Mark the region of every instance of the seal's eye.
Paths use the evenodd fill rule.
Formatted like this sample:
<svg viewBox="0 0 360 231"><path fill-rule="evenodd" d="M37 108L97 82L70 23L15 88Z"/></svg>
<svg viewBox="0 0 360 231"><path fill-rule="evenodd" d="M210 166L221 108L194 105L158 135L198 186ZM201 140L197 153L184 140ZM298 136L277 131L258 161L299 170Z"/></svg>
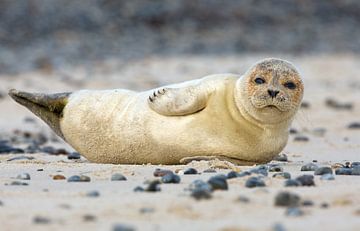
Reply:
<svg viewBox="0 0 360 231"><path fill-rule="evenodd" d="M263 78L259 77L258 77L253 81L257 84L264 84L265 82L265 80Z"/></svg>
<svg viewBox="0 0 360 231"><path fill-rule="evenodd" d="M295 89L296 87L295 83L290 81L288 83L287 81L284 85L286 88L291 89Z"/></svg>

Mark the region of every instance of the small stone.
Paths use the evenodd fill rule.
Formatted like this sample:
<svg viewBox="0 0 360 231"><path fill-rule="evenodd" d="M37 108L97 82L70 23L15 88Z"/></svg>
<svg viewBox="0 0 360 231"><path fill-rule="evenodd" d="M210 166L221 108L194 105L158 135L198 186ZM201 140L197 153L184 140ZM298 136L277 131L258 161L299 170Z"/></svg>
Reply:
<svg viewBox="0 0 360 231"><path fill-rule="evenodd" d="M355 175L359 176L360 174L360 166L355 166L357 167L353 167L351 173L351 175Z"/></svg>
<svg viewBox="0 0 360 231"><path fill-rule="evenodd" d="M350 166L351 168L360 167L360 162L352 162Z"/></svg>
<svg viewBox="0 0 360 231"><path fill-rule="evenodd" d="M210 184L212 188L212 190L228 190L228 185L226 179L228 178L224 175L217 175L212 177L208 180L208 184Z"/></svg>
<svg viewBox="0 0 360 231"><path fill-rule="evenodd" d="M236 177L242 177L251 175L251 172L247 171L242 171L236 175L238 176Z"/></svg>
<svg viewBox="0 0 360 231"><path fill-rule="evenodd" d="M309 200L305 200L300 204L303 206L307 206L305 207L312 206L314 205L313 201Z"/></svg>
<svg viewBox="0 0 360 231"><path fill-rule="evenodd" d="M44 169L37 169L37 171L44 171Z"/></svg>
<svg viewBox="0 0 360 231"><path fill-rule="evenodd" d="M287 216L296 217L304 215L304 213L300 208L296 207L290 207L286 209L285 215Z"/></svg>
<svg viewBox="0 0 360 231"><path fill-rule="evenodd" d="M321 167L317 169L316 169L314 173L314 175L318 175L331 174L333 173L332 169L329 167Z"/></svg>
<svg viewBox="0 0 360 231"><path fill-rule="evenodd" d="M261 174L259 175L267 176L268 174L268 166L264 165L260 165L256 167L249 170L250 173Z"/></svg>
<svg viewBox="0 0 360 231"><path fill-rule="evenodd" d="M141 192L145 191L143 187L139 186L135 187L133 191L136 192Z"/></svg>
<svg viewBox="0 0 360 231"><path fill-rule="evenodd" d="M144 207L142 208L138 211L142 214L146 214L155 212L155 209L154 208Z"/></svg>
<svg viewBox="0 0 360 231"><path fill-rule="evenodd" d="M310 108L310 103L305 101L303 101L300 105L301 108L306 109Z"/></svg>
<svg viewBox="0 0 360 231"><path fill-rule="evenodd" d="M286 231L286 229L281 223L277 223L272 227L272 231Z"/></svg>
<svg viewBox="0 0 360 231"><path fill-rule="evenodd" d="M330 99L326 99L325 103L328 107L338 110L352 110L353 106L353 104L351 103L341 103L333 99L329 98Z"/></svg>
<svg viewBox="0 0 360 231"><path fill-rule="evenodd" d="M134 227L122 224L115 224L113 227L112 231L135 231L135 228Z"/></svg>
<svg viewBox="0 0 360 231"><path fill-rule="evenodd" d="M352 173L352 169L350 168L339 168L335 170L335 174L338 175L351 175Z"/></svg>
<svg viewBox="0 0 360 231"><path fill-rule="evenodd" d="M216 173L216 170L214 169L209 168L209 169L204 170L203 173Z"/></svg>
<svg viewBox="0 0 360 231"><path fill-rule="evenodd" d="M174 173L170 170L162 169L157 168L157 170L156 168L153 174L155 177L161 177L167 174L172 173Z"/></svg>
<svg viewBox="0 0 360 231"><path fill-rule="evenodd" d="M161 179L162 183L176 183L174 184L180 183L181 179L180 176L171 172L172 173L169 173L163 176L162 177Z"/></svg>
<svg viewBox="0 0 360 231"><path fill-rule="evenodd" d="M119 173L114 173L113 175L112 173L111 180L112 181L126 181L127 179L125 176Z"/></svg>
<svg viewBox="0 0 360 231"><path fill-rule="evenodd" d="M276 156L273 160L277 161L281 161L284 162L288 161L288 158L286 154L280 154Z"/></svg>
<svg viewBox="0 0 360 231"><path fill-rule="evenodd" d="M250 177L245 183L245 187L251 188L258 187L264 187L266 186L263 180L262 180L258 177Z"/></svg>
<svg viewBox="0 0 360 231"><path fill-rule="evenodd" d="M301 168L301 171L314 171L319 168L318 165L317 165L313 163L309 163L305 165L304 164Z"/></svg>
<svg viewBox="0 0 360 231"><path fill-rule="evenodd" d="M278 172L280 173L276 173L272 176L275 178L286 179L291 179L291 174L287 172Z"/></svg>
<svg viewBox="0 0 360 231"><path fill-rule="evenodd" d="M98 191L94 190L92 191L90 191L86 193L86 196L89 197L99 197L100 195L100 193Z"/></svg>
<svg viewBox="0 0 360 231"><path fill-rule="evenodd" d="M184 175L187 175L198 174L198 171L194 168L189 168L184 171Z"/></svg>
<svg viewBox="0 0 360 231"><path fill-rule="evenodd" d="M312 160L313 163L317 163L318 161L319 160L314 160L316 159Z"/></svg>
<svg viewBox="0 0 360 231"><path fill-rule="evenodd" d="M308 142L309 140L309 138L305 136L297 135L299 136L295 136L293 140L296 142Z"/></svg>
<svg viewBox="0 0 360 231"><path fill-rule="evenodd" d="M360 122L354 122L350 123L347 127L349 129L355 129L353 130L357 129L360 129Z"/></svg>
<svg viewBox="0 0 360 231"><path fill-rule="evenodd" d="M26 173L21 173L23 174L19 174L16 178L16 179L25 180L30 180L31 179L30 174Z"/></svg>
<svg viewBox="0 0 360 231"><path fill-rule="evenodd" d="M33 218L33 222L36 224L49 224L51 222L49 218L44 217L40 216L37 216Z"/></svg>
<svg viewBox="0 0 360 231"><path fill-rule="evenodd" d="M324 174L319 178L322 180L335 180L334 175L332 174Z"/></svg>
<svg viewBox="0 0 360 231"><path fill-rule="evenodd" d="M96 216L90 214L86 214L83 216L83 220L86 222L92 222L96 220Z"/></svg>
<svg viewBox="0 0 360 231"><path fill-rule="evenodd" d="M227 175L227 179L237 178L238 177L238 173L234 171L230 171Z"/></svg>
<svg viewBox="0 0 360 231"><path fill-rule="evenodd" d="M294 128L290 128L289 133L292 134L298 134L298 131Z"/></svg>
<svg viewBox="0 0 360 231"><path fill-rule="evenodd" d="M314 177L313 175L303 175L296 178L296 180L300 182L302 186L315 186Z"/></svg>
<svg viewBox="0 0 360 231"><path fill-rule="evenodd" d="M324 208L324 209L329 207L329 204L325 202L324 202L320 204L320 208Z"/></svg>
<svg viewBox="0 0 360 231"><path fill-rule="evenodd" d="M7 161L22 160L31 160L36 159L34 157L22 156L16 156L18 157L14 157L7 160Z"/></svg>
<svg viewBox="0 0 360 231"><path fill-rule="evenodd" d="M285 187L297 187L302 185L301 182L300 182L297 180L291 179L289 179L285 181L284 184Z"/></svg>
<svg viewBox="0 0 360 231"><path fill-rule="evenodd" d="M68 154L67 159L71 160L74 159L80 159L81 157L81 155L77 152L73 152Z"/></svg>
<svg viewBox="0 0 360 231"><path fill-rule="evenodd" d="M87 176L83 175L79 176L78 175L74 175L70 177L69 177L67 181L70 182L90 182L91 178Z"/></svg>
<svg viewBox="0 0 360 231"><path fill-rule="evenodd" d="M67 178L65 176L58 174L59 175L54 175L53 178L53 180L64 180Z"/></svg>
<svg viewBox="0 0 360 231"><path fill-rule="evenodd" d="M18 181L14 181L10 183L10 185L15 186L26 186L30 184L24 182Z"/></svg>
<svg viewBox="0 0 360 231"><path fill-rule="evenodd" d="M300 196L297 195L297 194L289 192L280 192L276 195L275 200L275 206L281 206L294 207L299 205L300 201Z"/></svg>
<svg viewBox="0 0 360 231"><path fill-rule="evenodd" d="M283 168L280 166L272 166L269 168L269 172L283 172Z"/></svg>
<svg viewBox="0 0 360 231"><path fill-rule="evenodd" d="M237 199L237 201L244 203L249 203L250 201L251 200L247 197L243 196L239 196Z"/></svg>
<svg viewBox="0 0 360 231"><path fill-rule="evenodd" d="M191 192L191 196L195 198L197 200L206 199L210 199L212 196L212 186L209 184L201 180L196 180L190 184L189 189Z"/></svg>
<svg viewBox="0 0 360 231"><path fill-rule="evenodd" d="M161 182L158 180L152 180L154 181L150 181L146 188L145 187L144 191L149 192L154 192L161 191L161 190L160 186L159 186Z"/></svg>

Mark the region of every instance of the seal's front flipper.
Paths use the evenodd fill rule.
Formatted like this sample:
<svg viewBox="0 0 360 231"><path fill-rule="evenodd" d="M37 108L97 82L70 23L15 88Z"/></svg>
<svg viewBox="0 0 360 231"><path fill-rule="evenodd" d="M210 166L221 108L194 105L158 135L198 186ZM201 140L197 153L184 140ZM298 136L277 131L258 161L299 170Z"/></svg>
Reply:
<svg viewBox="0 0 360 231"><path fill-rule="evenodd" d="M148 103L151 109L158 113L162 115L169 116L179 116L192 114L196 112L200 111L206 107L208 96L207 92L202 89L198 86L190 86L182 88L165 88L154 91L148 98Z"/></svg>
<svg viewBox="0 0 360 231"><path fill-rule="evenodd" d="M60 120L62 116L62 112L64 108L67 103L68 98L71 93L46 94L36 93L31 93L19 91L13 89L9 90L9 95L17 102L22 105L26 107L36 115L46 122L55 132L58 135L63 138L64 137L60 129Z"/></svg>

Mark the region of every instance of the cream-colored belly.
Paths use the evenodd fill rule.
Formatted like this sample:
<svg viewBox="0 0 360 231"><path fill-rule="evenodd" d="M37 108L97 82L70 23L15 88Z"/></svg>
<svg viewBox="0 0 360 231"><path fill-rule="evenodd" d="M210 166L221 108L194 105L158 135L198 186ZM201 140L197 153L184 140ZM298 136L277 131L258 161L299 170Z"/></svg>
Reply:
<svg viewBox="0 0 360 231"><path fill-rule="evenodd" d="M211 102L203 111L187 116L162 116L153 111L148 107L146 99L148 93L136 93L121 90L117 91L81 92L71 98L64 110L64 114L61 124L61 129L67 142L83 155L91 161L105 163L130 163L177 164L183 157L221 155L251 161L267 160L281 151L286 143L284 137L275 138L273 134L254 132L249 128L236 122L232 119L225 103ZM273 137L273 142L268 136Z"/></svg>

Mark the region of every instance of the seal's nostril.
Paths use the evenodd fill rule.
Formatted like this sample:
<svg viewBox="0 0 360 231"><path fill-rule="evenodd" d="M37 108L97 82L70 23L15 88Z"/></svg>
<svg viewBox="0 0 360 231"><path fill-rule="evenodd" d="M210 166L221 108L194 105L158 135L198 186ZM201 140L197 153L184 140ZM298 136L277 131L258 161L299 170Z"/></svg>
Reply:
<svg viewBox="0 0 360 231"><path fill-rule="evenodd" d="M268 89L268 94L273 98L277 97L275 96L280 92L276 90L272 90Z"/></svg>

